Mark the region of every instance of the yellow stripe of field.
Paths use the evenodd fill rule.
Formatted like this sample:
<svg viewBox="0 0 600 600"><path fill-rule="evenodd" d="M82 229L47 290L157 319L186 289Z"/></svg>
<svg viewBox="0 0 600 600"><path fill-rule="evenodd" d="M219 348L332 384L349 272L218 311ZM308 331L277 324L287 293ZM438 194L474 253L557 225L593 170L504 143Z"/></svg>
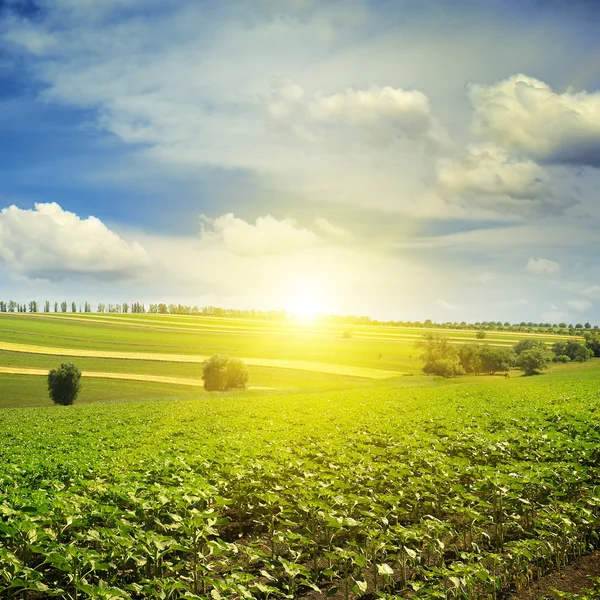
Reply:
<svg viewBox="0 0 600 600"><path fill-rule="evenodd" d="M157 376L141 374L115 373L91 371L84 371L81 375L85 378L96 378L109 379L130 380L151 382L198 387L203 387L204 383L203 380L162 376ZM13 367L4 367L0 366L0 374L10 374L25 375L44 376L48 375L49 369ZM275 389L259 386L251 386L247 389L264 389L262 390Z"/></svg>
<svg viewBox="0 0 600 600"><path fill-rule="evenodd" d="M101 350L92 350L77 348L64 348L48 347L14 343L1 341L0 350L15 352L60 356L138 360L168 362L201 363L209 357L196 355L149 353L105 351ZM380 379L400 376L405 373L371 368L304 361L269 359L259 358L242 358L247 365L300 370L373 379Z"/></svg>

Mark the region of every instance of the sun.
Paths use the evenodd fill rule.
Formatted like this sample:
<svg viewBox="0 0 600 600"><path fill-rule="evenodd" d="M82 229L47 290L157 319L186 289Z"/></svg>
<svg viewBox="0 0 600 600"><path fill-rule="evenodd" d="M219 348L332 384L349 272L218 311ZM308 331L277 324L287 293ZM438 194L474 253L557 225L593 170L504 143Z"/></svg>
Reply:
<svg viewBox="0 0 600 600"><path fill-rule="evenodd" d="M286 308L289 315L300 323L305 324L310 324L315 322L319 315L325 313L325 301L323 292L318 285L312 282L304 281L295 281L290 287L287 295Z"/></svg>
<svg viewBox="0 0 600 600"><path fill-rule="evenodd" d="M290 300L288 311L292 316L301 321L314 321L322 311L322 304L318 296L315 292L305 291L296 295L292 298Z"/></svg>

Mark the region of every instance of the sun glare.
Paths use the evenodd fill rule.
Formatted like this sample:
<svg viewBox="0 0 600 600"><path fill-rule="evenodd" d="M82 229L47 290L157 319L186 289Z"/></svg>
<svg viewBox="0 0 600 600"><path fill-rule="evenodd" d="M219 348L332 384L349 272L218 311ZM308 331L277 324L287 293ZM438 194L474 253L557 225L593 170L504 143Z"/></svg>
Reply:
<svg viewBox="0 0 600 600"><path fill-rule="evenodd" d="M314 293L309 291L298 293L290 302L288 312L299 321L308 322L314 321L322 310L322 305L318 296Z"/></svg>
<svg viewBox="0 0 600 600"><path fill-rule="evenodd" d="M286 309L289 315L302 324L309 324L314 323L318 316L326 311L323 292L315 282L297 281L291 285L289 290Z"/></svg>

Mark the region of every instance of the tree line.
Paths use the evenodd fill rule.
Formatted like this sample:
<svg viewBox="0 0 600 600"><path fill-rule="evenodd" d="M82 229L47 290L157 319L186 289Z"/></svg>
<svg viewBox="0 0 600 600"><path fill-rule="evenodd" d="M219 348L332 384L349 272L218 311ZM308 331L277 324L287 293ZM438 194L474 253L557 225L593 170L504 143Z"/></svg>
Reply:
<svg viewBox="0 0 600 600"><path fill-rule="evenodd" d="M98 303L95 311L89 302L80 303L63 301L59 303L46 300L43 307L36 301L23 303L12 300L6 302L0 300L0 312L47 312L124 313L176 314L222 317L288 321L294 319L284 310L235 309L210 306L203 307L169 303L151 303L147 306L140 302L126 303ZM338 315L319 315L318 321L325 324L368 325L398 327L448 329L482 331L507 331L521 333L546 333L573 336L580 336L587 332L600 332L599 325L593 325L589 322L570 324L563 322L556 323L523 321L511 324L507 321L479 321L472 323L462 322L436 322L429 319L422 321L382 320L372 319L368 316Z"/></svg>
<svg viewBox="0 0 600 600"><path fill-rule="evenodd" d="M584 333L584 341L575 340L557 341L549 348L543 341L532 339L523 339L510 348L499 347L478 343L452 344L447 336L433 332L425 333L416 346L420 348L424 373L449 377L471 374L487 374L506 373L516 367L528 375L536 374L547 368L550 361L565 363L572 361L584 362L593 357L600 357L600 331Z"/></svg>

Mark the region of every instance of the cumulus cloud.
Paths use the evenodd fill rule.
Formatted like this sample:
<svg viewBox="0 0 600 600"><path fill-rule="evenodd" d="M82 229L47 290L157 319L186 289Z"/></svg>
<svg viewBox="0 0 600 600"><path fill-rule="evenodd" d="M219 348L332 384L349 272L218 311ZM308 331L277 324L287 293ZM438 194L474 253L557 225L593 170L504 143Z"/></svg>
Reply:
<svg viewBox="0 0 600 600"><path fill-rule="evenodd" d="M258 256L268 254L283 254L293 252L316 244L320 239L312 232L298 226L294 220L290 219L278 220L269 215L257 218L255 225L236 217L231 212L214 219L202 217L203 227L201 238L205 241L219 241L228 249L235 254L249 256Z"/></svg>
<svg viewBox="0 0 600 600"><path fill-rule="evenodd" d="M56 203L36 204L34 210L25 210L13 205L0 211L0 259L12 270L28 277L55 280L80 275L112 280L135 278L137 270L148 266L150 261L145 249L138 242L128 242L109 229L98 219L92 216L82 219L75 214L64 210Z"/></svg>
<svg viewBox="0 0 600 600"><path fill-rule="evenodd" d="M466 157L461 160L442 159L438 160L437 177L442 195L469 206L476 206L497 211L525 215L538 213L559 212L574 202L568 197L557 197L545 169L531 160L522 160L511 157L506 150L493 145L469 147Z"/></svg>
<svg viewBox="0 0 600 600"><path fill-rule="evenodd" d="M526 268L529 272L539 275L551 274L559 272L561 267L559 263L545 258L529 258Z"/></svg>
<svg viewBox="0 0 600 600"><path fill-rule="evenodd" d="M309 97L301 87L291 81L279 81L276 91L265 101L266 111L272 122L291 131L304 140L319 140L325 137L350 132L368 142L377 145L389 145L398 139L423 140L439 143L447 141L447 135L431 112L427 95L417 90L405 90L388 86L365 89L350 89L330 95L319 93Z"/></svg>
<svg viewBox="0 0 600 600"><path fill-rule="evenodd" d="M589 301L585 300L579 300L575 299L573 300L569 300L567 303L568 306L573 309L580 312L585 312L592 308L593 308L593 304Z"/></svg>
<svg viewBox="0 0 600 600"><path fill-rule="evenodd" d="M469 96L475 110L473 131L491 140L498 145L510 151L522 152L529 156L554 164L600 166L600 92L575 92L569 89L563 93L555 93L550 86L537 79L520 74L491 85L470 85Z"/></svg>

